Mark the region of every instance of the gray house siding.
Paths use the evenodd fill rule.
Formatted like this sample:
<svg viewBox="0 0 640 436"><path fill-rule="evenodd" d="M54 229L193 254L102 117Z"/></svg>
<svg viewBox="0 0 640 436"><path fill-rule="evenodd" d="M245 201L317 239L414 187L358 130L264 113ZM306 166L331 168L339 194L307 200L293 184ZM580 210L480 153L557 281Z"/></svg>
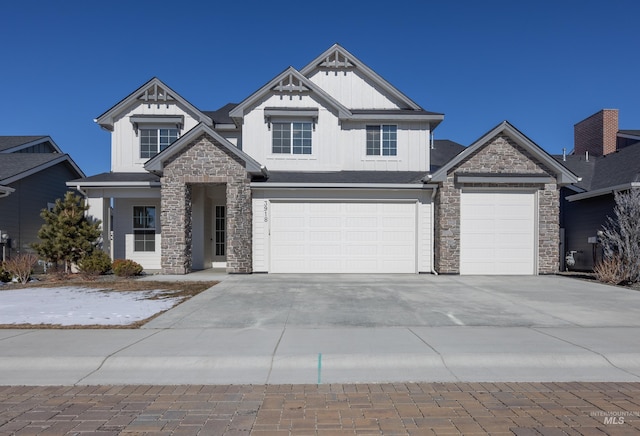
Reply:
<svg viewBox="0 0 640 436"><path fill-rule="evenodd" d="M563 198L562 203L561 225L565 230L565 252L576 251L574 255L577 264L571 269L582 271L588 271L593 269L594 261L600 260L601 252L598 246L588 242L588 237L594 237L607 221L607 216L612 216L615 203L613 195L609 194L591 198L570 202Z"/></svg>
<svg viewBox="0 0 640 436"><path fill-rule="evenodd" d="M70 168L69 164L63 162L8 185L16 190L11 195L0 199L0 229L7 232L12 241L11 254L27 251L33 251L29 245L38 241L37 233L43 223L40 213L50 203L54 203L56 199L62 198L68 189L64 183L77 177L77 173Z"/></svg>

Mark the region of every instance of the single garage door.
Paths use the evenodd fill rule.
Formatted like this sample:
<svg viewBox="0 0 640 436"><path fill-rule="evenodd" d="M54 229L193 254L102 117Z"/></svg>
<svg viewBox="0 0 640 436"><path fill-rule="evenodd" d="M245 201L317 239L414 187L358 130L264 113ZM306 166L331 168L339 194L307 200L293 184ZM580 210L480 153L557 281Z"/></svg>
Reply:
<svg viewBox="0 0 640 436"><path fill-rule="evenodd" d="M535 225L536 205L534 192L502 191L485 192L463 191L461 195L461 217L460 274L509 275L528 275L535 274L536 247L535 242Z"/></svg>
<svg viewBox="0 0 640 436"><path fill-rule="evenodd" d="M271 203L270 222L270 271L276 273L416 273L416 216L417 206L415 202L330 202L326 201L308 202L275 202Z"/></svg>

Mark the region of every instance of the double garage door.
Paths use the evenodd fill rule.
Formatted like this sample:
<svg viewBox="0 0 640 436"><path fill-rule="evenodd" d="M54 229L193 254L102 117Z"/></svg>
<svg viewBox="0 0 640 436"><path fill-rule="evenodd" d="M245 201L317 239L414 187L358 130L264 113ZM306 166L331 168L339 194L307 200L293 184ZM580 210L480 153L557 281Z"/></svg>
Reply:
<svg viewBox="0 0 640 436"><path fill-rule="evenodd" d="M416 222L417 206L415 202L314 201L272 201L270 215L270 271L276 273L416 273Z"/></svg>
<svg viewBox="0 0 640 436"><path fill-rule="evenodd" d="M463 191L461 195L460 252L460 274L503 275L529 275L536 273L536 201L534 192L510 191Z"/></svg>

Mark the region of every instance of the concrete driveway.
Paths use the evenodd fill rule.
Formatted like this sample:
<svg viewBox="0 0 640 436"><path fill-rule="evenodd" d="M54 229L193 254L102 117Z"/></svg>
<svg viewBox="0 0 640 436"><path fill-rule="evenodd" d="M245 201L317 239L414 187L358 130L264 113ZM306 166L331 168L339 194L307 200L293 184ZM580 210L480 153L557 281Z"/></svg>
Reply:
<svg viewBox="0 0 640 436"><path fill-rule="evenodd" d="M355 327L460 326L526 327L580 326L585 327L640 327L640 292L600 284L562 276L443 276L421 275L256 275L231 276L210 290L166 313L145 326L145 328L281 328L285 326L311 328Z"/></svg>
<svg viewBox="0 0 640 436"><path fill-rule="evenodd" d="M226 276L219 284L171 310L137 330L0 330L0 384L21 385L190 384L295 384L409 382L483 382L640 381L640 292L555 276L525 277L472 277L416 275L260 275Z"/></svg>

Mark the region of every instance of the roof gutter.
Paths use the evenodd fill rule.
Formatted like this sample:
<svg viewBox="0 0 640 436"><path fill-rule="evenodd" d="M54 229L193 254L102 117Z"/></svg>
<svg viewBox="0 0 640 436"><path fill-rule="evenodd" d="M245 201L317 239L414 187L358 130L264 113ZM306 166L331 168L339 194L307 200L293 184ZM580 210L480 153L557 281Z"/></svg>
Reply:
<svg viewBox="0 0 640 436"><path fill-rule="evenodd" d="M72 182L66 182L66 186L78 189L79 187L88 188L107 188L111 187L126 188L153 187L160 187L162 183L158 182L114 182L83 182L79 184L76 182L70 181Z"/></svg>
<svg viewBox="0 0 640 436"><path fill-rule="evenodd" d="M404 189L413 190L436 189L438 185L432 184L419 184L415 183L409 184L360 183L279 183L257 182L251 182L250 187L257 190L264 189Z"/></svg>
<svg viewBox="0 0 640 436"><path fill-rule="evenodd" d="M572 195L565 197L567 201L571 202L596 197L630 189L635 188L640 188L640 182L632 182L628 183L614 186L591 191L584 192Z"/></svg>

